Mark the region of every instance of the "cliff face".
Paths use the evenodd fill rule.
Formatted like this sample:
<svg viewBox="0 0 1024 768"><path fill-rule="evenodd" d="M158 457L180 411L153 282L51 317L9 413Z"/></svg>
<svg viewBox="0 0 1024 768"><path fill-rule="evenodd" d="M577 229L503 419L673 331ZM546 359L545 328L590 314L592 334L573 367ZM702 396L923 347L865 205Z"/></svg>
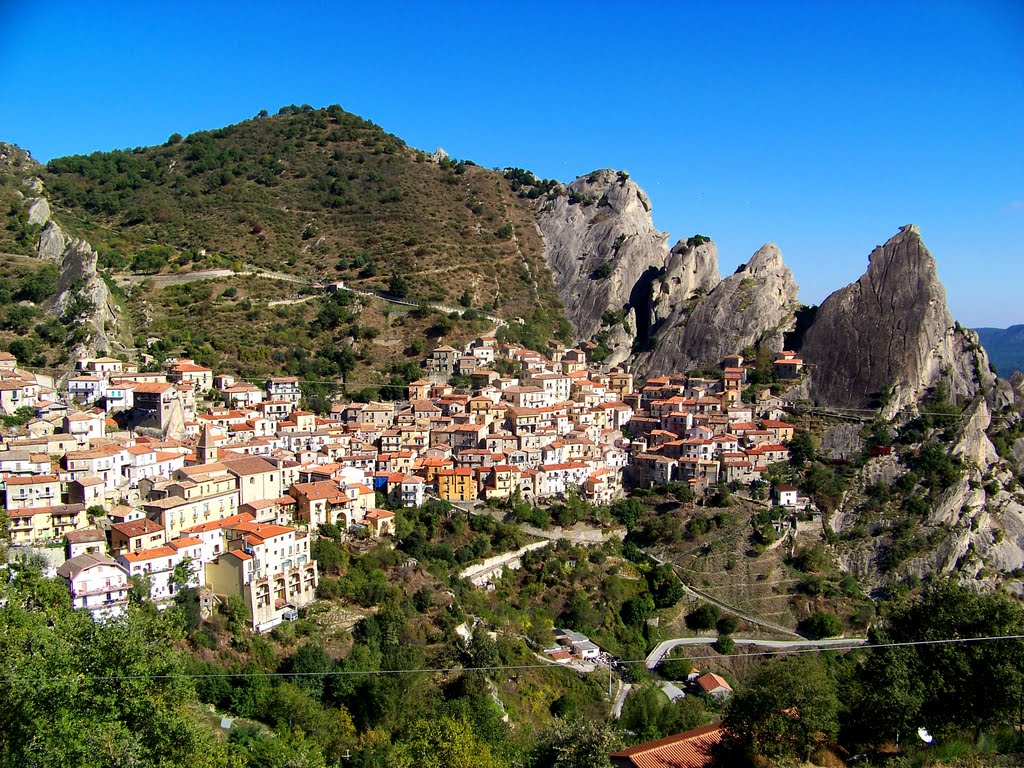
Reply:
<svg viewBox="0 0 1024 768"><path fill-rule="evenodd" d="M783 335L794 327L798 288L776 245L769 243L757 251L749 262L713 287L709 293L694 304L688 314L677 311L668 314L665 324L659 329L657 347L637 360L639 371L652 375L681 371L698 366L718 364L725 355L760 344L777 351L783 348Z"/></svg>
<svg viewBox="0 0 1024 768"><path fill-rule="evenodd" d="M833 293L823 302L805 337L800 353L811 369L806 391L815 402L841 407L859 408L876 406L885 399L890 414L915 402L942 378L954 398L969 398L993 388L994 381L984 349L979 344L976 334L955 324L947 308L944 289L936 274L935 262L921 240L917 226L903 226L898 234L870 254L868 269L858 281ZM892 396L883 399L882 393L891 386Z"/></svg>
<svg viewBox="0 0 1024 768"><path fill-rule="evenodd" d="M56 262L60 268L57 291L45 308L59 317L70 311L81 312L81 318L88 332L88 339L73 352L79 356L112 352L111 340L107 333L108 327L113 327L117 321L114 306L106 284L97 272L97 254L85 240L68 236L57 223L51 220L41 232L38 245L38 257Z"/></svg>
<svg viewBox="0 0 1024 768"><path fill-rule="evenodd" d="M651 299L652 332L656 333L662 327L672 328L684 323L698 300L720 283L717 248L710 239L697 237L679 241L670 251L663 274L652 284Z"/></svg>
<svg viewBox="0 0 1024 768"><path fill-rule="evenodd" d="M608 344L613 351L608 363L621 362L629 356L639 327L647 328L646 306L651 281L664 265L667 253L667 236L654 228L650 215L651 206L647 195L623 172L601 169L570 183L566 193L544 204L538 216L538 226L545 243L545 256L554 276L554 281L578 340L589 340L602 330L602 317L606 311L624 312L629 331L620 322L603 327L609 335Z"/></svg>

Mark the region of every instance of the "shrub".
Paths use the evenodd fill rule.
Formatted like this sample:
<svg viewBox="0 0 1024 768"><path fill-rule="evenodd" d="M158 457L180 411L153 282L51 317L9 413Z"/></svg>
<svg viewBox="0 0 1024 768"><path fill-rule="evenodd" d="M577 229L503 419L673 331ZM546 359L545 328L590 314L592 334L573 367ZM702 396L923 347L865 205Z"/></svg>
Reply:
<svg viewBox="0 0 1024 768"><path fill-rule="evenodd" d="M715 628L716 624L720 618L720 611L718 607L710 604L702 604L686 616L686 623L689 628L696 631L710 630Z"/></svg>
<svg viewBox="0 0 1024 768"><path fill-rule="evenodd" d="M737 631L741 623L738 617L730 615L724 615L716 622L716 628L720 635L732 635Z"/></svg>
<svg viewBox="0 0 1024 768"><path fill-rule="evenodd" d="M720 635L712 646L714 650L720 654L725 655L731 654L735 649L735 643L732 637L728 635Z"/></svg>
<svg viewBox="0 0 1024 768"><path fill-rule="evenodd" d="M814 639L818 639L839 636L842 632L842 624L839 618L834 614L823 612L817 612L803 621L800 626L801 630L810 637Z"/></svg>

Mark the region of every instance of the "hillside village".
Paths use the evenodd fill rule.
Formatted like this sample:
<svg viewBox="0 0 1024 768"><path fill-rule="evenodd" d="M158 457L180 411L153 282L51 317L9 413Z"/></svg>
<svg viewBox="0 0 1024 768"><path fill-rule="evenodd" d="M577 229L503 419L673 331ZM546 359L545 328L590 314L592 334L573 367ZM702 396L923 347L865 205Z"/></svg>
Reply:
<svg viewBox="0 0 1024 768"><path fill-rule="evenodd" d="M234 595L243 599L255 631L264 631L292 618L315 598L319 576L310 541L327 524L356 539L394 536L396 515L431 498L468 504L514 498L539 504L575 493L593 504L608 505L632 486L683 482L699 495L719 483L759 484L771 463L787 460L794 427L783 420L783 402L766 386L751 386L742 355L727 356L718 375L654 377L638 388L630 371L587 362L586 348L567 349L554 342L542 353L481 336L462 349L439 345L424 361L424 377L410 383L404 402L336 403L325 417L301 410L302 382L294 377L271 377L260 386L182 359L165 360L165 370L149 371L111 357L78 360L76 372L58 389L50 378L21 369L11 354L0 353L0 388L5 427L0 464L10 545L54 551L63 544L65 560L55 570L68 584L75 606L100 617L118 614L126 606L134 577L144 577L152 602L166 605L183 586L198 588L204 612ZM788 351L775 359L775 378L799 378L803 362ZM793 509L805 503L790 486L775 488L776 504Z"/></svg>

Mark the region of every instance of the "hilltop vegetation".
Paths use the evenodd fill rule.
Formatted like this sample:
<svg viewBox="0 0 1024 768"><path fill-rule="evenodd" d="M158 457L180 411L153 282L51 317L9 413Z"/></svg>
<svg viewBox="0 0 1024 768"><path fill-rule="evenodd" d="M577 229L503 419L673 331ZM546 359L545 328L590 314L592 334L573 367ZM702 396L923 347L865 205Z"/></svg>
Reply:
<svg viewBox="0 0 1024 768"><path fill-rule="evenodd" d="M53 159L41 175L54 204L74 217L67 223L101 250L105 267L150 273L235 264L253 265L319 280L342 279L383 292L398 287L407 296L455 304L465 293L468 305L521 317L537 306L554 307L558 302L543 262L542 243L533 225L532 202L516 194L502 175L467 162L442 158L437 162L374 125L333 105L327 108L284 107L277 116L262 116L225 128L172 137L162 146Z"/></svg>

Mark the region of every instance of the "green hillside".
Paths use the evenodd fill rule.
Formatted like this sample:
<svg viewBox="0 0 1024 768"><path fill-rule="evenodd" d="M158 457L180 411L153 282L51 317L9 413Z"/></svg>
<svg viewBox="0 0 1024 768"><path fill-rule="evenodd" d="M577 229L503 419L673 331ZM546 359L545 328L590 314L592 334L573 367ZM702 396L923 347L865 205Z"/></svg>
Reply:
<svg viewBox="0 0 1024 768"><path fill-rule="evenodd" d="M226 128L169 138L165 145L54 159L42 168L16 148L9 146L0 191L6 217L0 243L6 277L12 280L12 300L46 301L39 289L23 290L20 283L43 268L32 256L40 227L27 224L27 202L35 193L25 185L25 176L41 177L55 218L66 231L86 239L100 254L99 267L109 285L124 289L122 320L139 351L158 356L185 353L209 365L255 377L286 371L314 378L348 378L351 388L388 383L391 369L421 357L433 338L456 343L495 327L476 316L483 312L516 319L500 332L536 346L555 335L567 340L572 336L544 259L543 243L535 227L535 201L513 180L469 162L432 157L335 105L324 109L291 106ZM317 295L316 286L338 280L360 290L387 294L421 306L419 310L366 298L342 303ZM41 310L20 308L0 329L11 333L7 346L42 316ZM211 269L230 270L232 275L188 283L189 274ZM36 365L61 363L62 356L34 356Z"/></svg>
<svg viewBox="0 0 1024 768"><path fill-rule="evenodd" d="M369 122L333 106L326 109L287 107L274 117L260 117L218 130L171 137L164 146L52 159L42 175L54 204L77 218L69 222L105 251L107 266L149 272L240 262L320 279L344 279L385 290L393 274L404 275L409 295L455 303L468 288L471 304L517 315L554 298L542 261L542 243L533 226L533 202L513 194L501 175L465 162L435 161ZM182 248L178 253L148 246L153 242Z"/></svg>

